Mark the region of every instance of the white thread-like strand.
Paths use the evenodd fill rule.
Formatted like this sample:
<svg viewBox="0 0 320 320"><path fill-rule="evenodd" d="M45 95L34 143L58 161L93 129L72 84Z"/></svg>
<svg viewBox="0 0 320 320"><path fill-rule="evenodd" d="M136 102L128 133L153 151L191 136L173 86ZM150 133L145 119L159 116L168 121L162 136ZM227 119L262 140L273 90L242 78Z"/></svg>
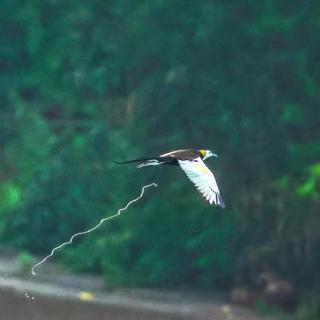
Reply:
<svg viewBox="0 0 320 320"><path fill-rule="evenodd" d="M35 271L34 271L37 267L46 262L46 260L53 256L56 251L67 245L71 244L74 239L75 238L81 235L87 234L95 230L100 227L100 225L104 223L105 221L110 220L120 215L122 211L126 210L129 206L143 197L145 189L149 187L155 187L159 186L155 183L151 183L142 187L140 195L136 198L128 202L126 206L118 210L116 214L113 215L106 218L101 219L99 223L95 226L85 231L80 232L73 235L71 237L69 241L65 242L58 246L53 249L52 250L50 254L34 265L33 266L31 270L32 275L36 275Z"/></svg>

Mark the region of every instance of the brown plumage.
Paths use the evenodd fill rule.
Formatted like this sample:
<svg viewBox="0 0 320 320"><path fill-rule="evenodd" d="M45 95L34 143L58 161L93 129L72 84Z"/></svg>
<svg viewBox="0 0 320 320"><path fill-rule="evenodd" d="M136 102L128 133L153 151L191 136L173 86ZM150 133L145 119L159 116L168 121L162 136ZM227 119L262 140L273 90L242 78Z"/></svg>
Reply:
<svg viewBox="0 0 320 320"><path fill-rule="evenodd" d="M153 157L147 157L130 160L121 162L117 162L115 163L120 164L139 163L144 165L142 166L152 165L167 164L174 165L178 165L178 160L187 160L192 161L199 157L202 159L204 158L206 154L206 150L202 149L201 150L189 149L180 149L182 150L177 150L166 153L159 156ZM154 161L156 160L157 162Z"/></svg>

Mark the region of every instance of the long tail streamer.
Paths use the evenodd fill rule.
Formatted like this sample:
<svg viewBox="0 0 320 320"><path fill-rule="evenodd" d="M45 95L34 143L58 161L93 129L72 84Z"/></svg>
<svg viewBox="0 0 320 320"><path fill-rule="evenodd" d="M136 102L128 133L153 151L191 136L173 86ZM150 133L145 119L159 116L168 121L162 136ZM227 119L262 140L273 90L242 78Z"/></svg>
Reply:
<svg viewBox="0 0 320 320"><path fill-rule="evenodd" d="M141 192L141 194L136 198L128 202L126 206L118 210L117 213L111 216L101 219L99 223L95 226L87 230L73 234L70 239L69 241L65 242L58 246L53 249L52 250L50 254L34 265L33 266L31 270L32 275L36 275L35 269L48 260L46 259L48 259L53 256L56 251L67 245L71 244L74 239L75 238L79 236L87 234L94 231L95 230L101 226L104 222L112 219L118 216L124 211L132 204L134 203L143 197L146 188L152 187L156 187L159 186L155 183L151 183L142 187Z"/></svg>

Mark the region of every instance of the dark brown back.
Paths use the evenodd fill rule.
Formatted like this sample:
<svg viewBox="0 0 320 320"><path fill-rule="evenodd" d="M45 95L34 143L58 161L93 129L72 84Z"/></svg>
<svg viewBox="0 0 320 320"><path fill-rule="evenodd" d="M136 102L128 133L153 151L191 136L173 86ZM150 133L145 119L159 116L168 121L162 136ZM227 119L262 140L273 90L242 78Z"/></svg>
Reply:
<svg viewBox="0 0 320 320"><path fill-rule="evenodd" d="M161 156L168 156L174 158L178 160L187 160L191 161L199 157L200 157L200 153L198 150L192 149L186 149L182 150L176 150L163 155Z"/></svg>

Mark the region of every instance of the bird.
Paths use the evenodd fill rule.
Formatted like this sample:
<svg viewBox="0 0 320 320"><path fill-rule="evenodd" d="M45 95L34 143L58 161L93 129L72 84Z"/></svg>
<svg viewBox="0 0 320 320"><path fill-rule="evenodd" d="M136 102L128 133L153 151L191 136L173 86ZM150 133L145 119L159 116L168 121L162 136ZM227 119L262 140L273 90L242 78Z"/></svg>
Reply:
<svg viewBox="0 0 320 320"><path fill-rule="evenodd" d="M214 204L222 208L226 208L222 199L215 177L208 167L207 167L203 161L211 157L217 157L217 155L211 151L206 149L183 149L179 150L176 150L154 157L139 158L115 163L122 165L123 164L138 163L137 169L148 166L169 165L179 166L204 197L210 204Z"/></svg>

